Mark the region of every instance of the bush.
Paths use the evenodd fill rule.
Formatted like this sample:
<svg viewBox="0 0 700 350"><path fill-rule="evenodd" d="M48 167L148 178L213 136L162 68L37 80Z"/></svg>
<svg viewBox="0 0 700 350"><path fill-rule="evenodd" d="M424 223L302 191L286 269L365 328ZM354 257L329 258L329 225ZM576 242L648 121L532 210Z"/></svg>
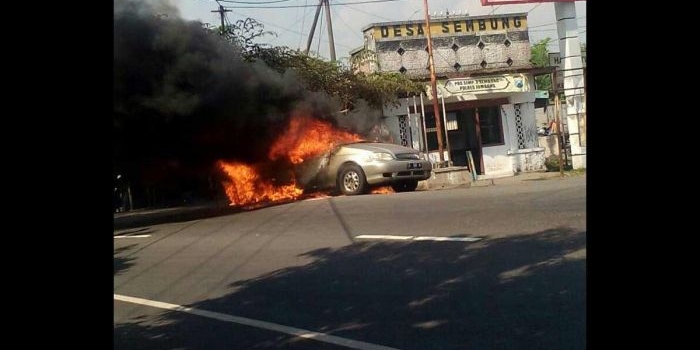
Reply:
<svg viewBox="0 0 700 350"><path fill-rule="evenodd" d="M545 165L546 169L548 172L559 171L559 159L557 155L551 155L545 159Z"/></svg>
<svg viewBox="0 0 700 350"><path fill-rule="evenodd" d="M546 171L549 172L559 171L559 159L558 155L551 155L545 159L545 163ZM567 171L572 170L572 166L568 164L564 163L563 170Z"/></svg>

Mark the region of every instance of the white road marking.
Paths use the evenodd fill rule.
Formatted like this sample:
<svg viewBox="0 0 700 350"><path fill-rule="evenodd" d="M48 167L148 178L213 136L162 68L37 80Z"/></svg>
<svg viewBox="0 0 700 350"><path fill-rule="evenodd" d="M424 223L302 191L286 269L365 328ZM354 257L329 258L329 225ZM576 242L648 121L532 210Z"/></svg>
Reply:
<svg viewBox="0 0 700 350"><path fill-rule="evenodd" d="M386 235L359 235L354 238L365 239L375 239L398 240L403 240L426 241L447 241L470 242L474 242L483 239L482 237L450 237L428 236L408 236Z"/></svg>
<svg viewBox="0 0 700 350"><path fill-rule="evenodd" d="M419 241L427 240L436 241L452 241L473 242L478 241L482 239L481 237L444 237L422 236L418 236L414 238L414 240Z"/></svg>
<svg viewBox="0 0 700 350"><path fill-rule="evenodd" d="M115 239L122 238L144 238L151 237L151 235L117 235L119 236L114 236Z"/></svg>
<svg viewBox="0 0 700 350"><path fill-rule="evenodd" d="M355 236L355 238L366 239L378 239L397 240L409 240L413 239L413 236L405 236L385 235L357 235L359 236Z"/></svg>
<svg viewBox="0 0 700 350"><path fill-rule="evenodd" d="M303 200L305 201L314 201L330 198L330 196L319 196L321 197L316 197Z"/></svg>
<svg viewBox="0 0 700 350"><path fill-rule="evenodd" d="M306 330L253 319L241 317L215 312L173 304L145 299L115 294L113 299L122 301L174 311L178 311L209 318L215 319L221 321L235 323L265 329L299 337L333 344L355 349L364 350L400 350L400 349L359 341L330 335L323 333Z"/></svg>

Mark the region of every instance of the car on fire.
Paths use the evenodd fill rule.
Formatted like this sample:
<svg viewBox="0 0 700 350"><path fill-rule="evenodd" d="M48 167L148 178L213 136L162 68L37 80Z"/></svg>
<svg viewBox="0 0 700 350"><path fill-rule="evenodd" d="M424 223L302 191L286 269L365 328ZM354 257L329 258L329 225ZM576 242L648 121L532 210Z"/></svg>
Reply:
<svg viewBox="0 0 700 350"><path fill-rule="evenodd" d="M389 186L396 192L407 192L416 190L419 181L431 178L432 166L430 162L424 159L419 151L399 145L388 143L360 141L336 146L321 156L309 162L311 177L307 175L306 188L323 189L334 189L345 195L356 195L368 193L372 187Z"/></svg>

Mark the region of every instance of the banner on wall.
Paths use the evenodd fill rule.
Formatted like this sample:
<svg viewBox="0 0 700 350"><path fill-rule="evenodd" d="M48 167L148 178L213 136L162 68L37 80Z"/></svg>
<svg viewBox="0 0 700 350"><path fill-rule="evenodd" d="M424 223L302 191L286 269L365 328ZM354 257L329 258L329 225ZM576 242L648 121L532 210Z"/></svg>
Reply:
<svg viewBox="0 0 700 350"><path fill-rule="evenodd" d="M474 77L448 79L437 82L438 94L438 98L455 96L481 94L507 92L530 92L530 86L527 77L523 74L505 74L501 75L497 75ZM432 90L429 84L425 86L428 99L432 99Z"/></svg>
<svg viewBox="0 0 700 350"><path fill-rule="evenodd" d="M533 3L554 2L567 2L582 1L586 0L481 0L482 7L483 6L505 5L510 4L524 4Z"/></svg>

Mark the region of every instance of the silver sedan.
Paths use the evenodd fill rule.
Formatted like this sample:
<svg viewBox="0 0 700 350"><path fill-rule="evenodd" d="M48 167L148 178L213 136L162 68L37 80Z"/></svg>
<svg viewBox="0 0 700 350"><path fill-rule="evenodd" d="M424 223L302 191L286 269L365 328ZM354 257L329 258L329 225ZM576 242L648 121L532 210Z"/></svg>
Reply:
<svg viewBox="0 0 700 350"><path fill-rule="evenodd" d="M310 180L314 187L319 189L334 188L344 195L355 195L367 193L373 187L390 185L394 191L400 192L414 191L417 187L418 181L425 180L431 177L432 166L430 162L422 158L420 153L414 149L394 144L374 142L358 142L337 146L317 160L312 167L317 170Z"/></svg>

